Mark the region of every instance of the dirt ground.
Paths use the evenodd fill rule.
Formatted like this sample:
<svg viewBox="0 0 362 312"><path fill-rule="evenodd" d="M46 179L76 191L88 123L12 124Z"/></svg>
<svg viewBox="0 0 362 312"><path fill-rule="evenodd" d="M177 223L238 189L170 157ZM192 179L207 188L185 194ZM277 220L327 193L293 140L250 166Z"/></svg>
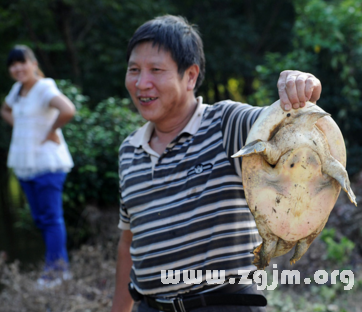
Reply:
<svg viewBox="0 0 362 312"><path fill-rule="evenodd" d="M92 225L97 227L98 235L92 239L91 244L84 245L78 250L74 250L70 252L71 270L73 274L73 280L63 281L63 284L52 289L44 290L38 290L36 286L36 279L40 276L42 264L28 272L19 272L20 263L16 262L10 264L4 263L4 259L0 257L0 281L3 286L0 295L0 311L3 312L44 312L82 312L96 312L110 311L114 288L115 277L116 251L117 244L120 232L117 228L117 222L113 222L114 218L118 218L117 213L108 213L99 214L97 220L90 221ZM93 206L88 209L94 209Z"/></svg>

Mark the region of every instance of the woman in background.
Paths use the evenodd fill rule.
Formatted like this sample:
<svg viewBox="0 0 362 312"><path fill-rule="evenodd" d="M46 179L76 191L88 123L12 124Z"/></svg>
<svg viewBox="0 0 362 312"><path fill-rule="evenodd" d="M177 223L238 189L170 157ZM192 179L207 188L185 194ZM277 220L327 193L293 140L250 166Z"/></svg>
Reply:
<svg viewBox="0 0 362 312"><path fill-rule="evenodd" d="M66 248L66 232L63 215L62 200L63 185L67 174L73 166L73 162L60 128L71 120L76 111L72 102L59 91L53 79L45 78L39 68L38 63L32 50L26 46L18 45L10 51L7 61L7 66L11 77L16 81L6 98L1 109L1 115L6 122L13 126L12 136L8 158L8 167L12 168L20 183L29 203L33 219L36 225L41 231L46 246L45 265L44 274L37 280L39 287L51 287L62 282L62 280L71 278L68 268L68 256Z"/></svg>

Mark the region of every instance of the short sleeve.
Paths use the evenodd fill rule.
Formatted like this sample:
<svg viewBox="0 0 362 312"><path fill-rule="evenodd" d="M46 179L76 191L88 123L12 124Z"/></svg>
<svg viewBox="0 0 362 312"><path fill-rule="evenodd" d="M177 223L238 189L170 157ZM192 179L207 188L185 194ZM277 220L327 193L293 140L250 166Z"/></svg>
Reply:
<svg viewBox="0 0 362 312"><path fill-rule="evenodd" d="M42 90L42 102L45 107L47 107L52 99L56 96L60 95L61 93L56 84L54 80L50 78L46 78L43 83Z"/></svg>
<svg viewBox="0 0 362 312"><path fill-rule="evenodd" d="M120 200L120 220L118 226L121 230L129 230L130 228L130 218L127 212L127 210L122 199L122 197L120 194L121 199Z"/></svg>
<svg viewBox="0 0 362 312"><path fill-rule="evenodd" d="M11 109L17 100L17 96L18 97L21 86L21 84L20 82L16 82L12 87L9 93L5 98L5 101L7 105L8 105Z"/></svg>

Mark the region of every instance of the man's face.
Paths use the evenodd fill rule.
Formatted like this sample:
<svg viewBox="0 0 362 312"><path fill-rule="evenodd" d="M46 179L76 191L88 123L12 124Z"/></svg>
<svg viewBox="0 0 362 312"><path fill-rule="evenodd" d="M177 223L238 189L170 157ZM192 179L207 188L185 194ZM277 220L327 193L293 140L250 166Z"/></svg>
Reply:
<svg viewBox="0 0 362 312"><path fill-rule="evenodd" d="M152 42L144 42L137 45L133 50L130 56L125 82L126 87L135 105L142 116L147 120L151 121L160 126L165 125L176 118L181 115L187 104L187 96L188 86L186 74L182 79L178 73L177 63L172 59L170 52L156 46L152 47Z"/></svg>

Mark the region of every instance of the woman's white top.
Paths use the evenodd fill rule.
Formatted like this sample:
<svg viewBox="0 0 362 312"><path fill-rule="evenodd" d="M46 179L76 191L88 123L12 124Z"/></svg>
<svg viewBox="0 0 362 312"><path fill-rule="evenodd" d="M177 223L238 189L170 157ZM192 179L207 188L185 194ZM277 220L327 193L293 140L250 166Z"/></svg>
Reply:
<svg viewBox="0 0 362 312"><path fill-rule="evenodd" d="M6 104L11 108L14 122L7 164L11 168L19 179L30 179L40 174L51 172L69 172L74 164L61 130L57 128L56 132L60 139L60 144L50 141L42 142L46 137L52 126L57 118L59 111L49 106L49 104L52 98L61 94L53 79L47 78L42 78L36 82L25 97L20 96L19 92L21 87L21 82L16 82L5 99Z"/></svg>

